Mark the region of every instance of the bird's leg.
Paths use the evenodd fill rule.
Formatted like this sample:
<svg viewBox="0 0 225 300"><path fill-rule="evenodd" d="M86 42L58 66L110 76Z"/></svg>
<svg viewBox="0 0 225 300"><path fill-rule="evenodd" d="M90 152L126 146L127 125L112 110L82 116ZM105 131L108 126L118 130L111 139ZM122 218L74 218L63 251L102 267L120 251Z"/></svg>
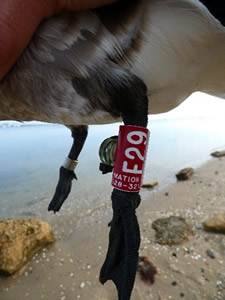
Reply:
<svg viewBox="0 0 225 300"><path fill-rule="evenodd" d="M100 274L100 281L103 285L108 280L113 280L117 288L119 300L129 300L133 287L137 266L138 256L138 252L140 244L140 236L139 227L135 211L141 200L138 190L140 189L141 181L140 177L133 177L132 173L128 165L127 169L128 173L123 173L117 172L119 157L122 151L132 158L140 149L133 147L127 148L123 145L127 143L124 138L129 136L125 134L122 135L120 130L117 147L113 174L114 187L112 195L113 218L111 222L111 227L109 237L109 244L106 259L102 267ZM122 112L122 117L125 125L133 125L131 126L120 126L128 130L130 139L132 134L137 135L133 140L134 144L139 145L143 142L144 147L142 152L139 153L144 165L144 157L146 153L148 138L147 122L148 106L148 100L146 96L143 96L138 99L137 104L130 107L128 103L126 112ZM131 185L130 184L131 192L127 186L128 178L135 178L136 182L138 182L137 186ZM133 173L142 173L143 169L143 164L141 171L134 164ZM124 172L124 164L123 167L119 166ZM116 178L116 183L114 180Z"/></svg>
<svg viewBox="0 0 225 300"><path fill-rule="evenodd" d="M60 172L59 179L53 198L49 205L48 210L51 211L51 210L55 212L59 211L62 205L68 196L70 192L72 184L72 180L77 178L74 171L75 168L78 163L78 157L81 151L85 141L88 133L88 129L87 126L73 126L75 127L70 127L72 134L73 140L73 144L69 153L69 154L64 163L60 168Z"/></svg>

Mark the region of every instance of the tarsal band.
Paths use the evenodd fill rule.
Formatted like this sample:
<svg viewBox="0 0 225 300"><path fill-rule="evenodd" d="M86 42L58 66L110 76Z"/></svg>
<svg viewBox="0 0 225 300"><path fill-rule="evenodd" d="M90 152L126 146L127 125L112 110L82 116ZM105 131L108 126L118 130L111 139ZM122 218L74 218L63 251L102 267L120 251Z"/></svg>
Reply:
<svg viewBox="0 0 225 300"><path fill-rule="evenodd" d="M115 160L112 178L112 186L117 189L124 191L131 192L138 192L141 188L142 183L142 179L147 151L149 136L149 130L146 128L136 126L128 125L121 125L120 128L116 150L115 155Z"/></svg>
<svg viewBox="0 0 225 300"><path fill-rule="evenodd" d="M78 163L78 162L77 160L73 160L68 157L67 157L63 164L63 167L68 170L74 171L74 170L76 167Z"/></svg>

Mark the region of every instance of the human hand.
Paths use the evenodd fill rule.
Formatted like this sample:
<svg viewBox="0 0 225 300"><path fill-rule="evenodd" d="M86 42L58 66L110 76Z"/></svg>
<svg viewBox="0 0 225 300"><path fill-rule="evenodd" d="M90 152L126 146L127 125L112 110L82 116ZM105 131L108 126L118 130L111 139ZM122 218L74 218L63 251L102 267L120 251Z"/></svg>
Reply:
<svg viewBox="0 0 225 300"><path fill-rule="evenodd" d="M0 0L0 8L1 6L0 15L0 81L11 68L30 40L36 28L42 20L51 16L64 10L78 10L87 9L109 4L117 0Z"/></svg>

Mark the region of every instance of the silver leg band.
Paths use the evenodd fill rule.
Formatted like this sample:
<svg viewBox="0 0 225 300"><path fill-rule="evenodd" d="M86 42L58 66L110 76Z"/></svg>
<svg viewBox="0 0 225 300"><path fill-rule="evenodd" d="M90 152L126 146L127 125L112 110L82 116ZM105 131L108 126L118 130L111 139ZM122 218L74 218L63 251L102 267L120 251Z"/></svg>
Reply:
<svg viewBox="0 0 225 300"><path fill-rule="evenodd" d="M74 171L78 163L78 162L77 160L73 160L68 157L67 157L63 164L63 166L64 168L69 170Z"/></svg>

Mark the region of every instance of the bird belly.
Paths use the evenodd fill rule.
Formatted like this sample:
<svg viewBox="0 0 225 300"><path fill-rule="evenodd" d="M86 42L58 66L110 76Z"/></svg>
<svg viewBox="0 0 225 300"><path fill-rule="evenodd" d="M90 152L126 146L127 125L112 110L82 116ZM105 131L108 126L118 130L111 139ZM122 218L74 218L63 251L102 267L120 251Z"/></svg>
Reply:
<svg viewBox="0 0 225 300"><path fill-rule="evenodd" d="M180 104L191 94L199 89L199 84L204 74L204 70L208 64L210 55L215 49L217 41L217 36L223 29L217 21L199 1L186 1L182 0L176 1L153 1L150 6L148 20L143 36L143 42L132 67L132 72L142 79L148 88L149 100L149 113L157 114L171 110Z"/></svg>

